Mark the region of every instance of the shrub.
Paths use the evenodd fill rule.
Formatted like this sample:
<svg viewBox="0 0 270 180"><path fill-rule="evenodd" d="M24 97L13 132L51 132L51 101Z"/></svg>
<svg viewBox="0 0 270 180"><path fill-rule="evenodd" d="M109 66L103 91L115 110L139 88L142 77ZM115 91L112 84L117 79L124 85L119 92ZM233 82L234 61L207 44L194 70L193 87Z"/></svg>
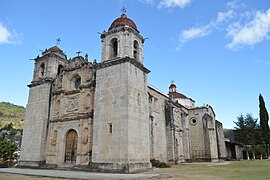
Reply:
<svg viewBox="0 0 270 180"><path fill-rule="evenodd" d="M12 164L12 159L13 161L15 157L14 156L14 152L16 151L17 147L16 145L10 142L5 141L1 141L3 142L0 142L0 159L2 159L2 163L0 163L4 166L11 166Z"/></svg>
<svg viewBox="0 0 270 180"><path fill-rule="evenodd" d="M172 167L164 162L160 162L159 160L155 159L151 159L150 161L153 167L163 168L167 168Z"/></svg>

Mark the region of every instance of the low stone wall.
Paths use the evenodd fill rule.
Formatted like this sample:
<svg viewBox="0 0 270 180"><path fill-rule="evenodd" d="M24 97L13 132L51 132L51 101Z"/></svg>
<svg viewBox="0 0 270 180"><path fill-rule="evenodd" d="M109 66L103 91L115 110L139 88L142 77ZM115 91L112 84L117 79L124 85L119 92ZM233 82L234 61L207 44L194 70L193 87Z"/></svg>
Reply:
<svg viewBox="0 0 270 180"><path fill-rule="evenodd" d="M143 172L148 170L152 168L152 164L150 162L134 163L91 163L87 165L77 165L66 167L58 167L57 165L51 164L45 164L45 162L38 162L22 161L24 162L19 162L16 168L22 168L41 169L57 169L62 170L81 171L95 172L106 173L128 173Z"/></svg>

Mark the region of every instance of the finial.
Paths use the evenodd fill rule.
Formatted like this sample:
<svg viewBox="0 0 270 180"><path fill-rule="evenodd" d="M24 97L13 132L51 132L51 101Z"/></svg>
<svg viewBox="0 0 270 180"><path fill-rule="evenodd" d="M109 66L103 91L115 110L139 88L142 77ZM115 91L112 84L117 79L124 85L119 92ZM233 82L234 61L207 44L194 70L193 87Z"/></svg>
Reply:
<svg viewBox="0 0 270 180"><path fill-rule="evenodd" d="M81 55L79 54L83 52L81 51L75 52L79 55L77 56Z"/></svg>
<svg viewBox="0 0 270 180"><path fill-rule="evenodd" d="M61 41L60 36L57 40L56 38L56 47L59 43L60 44Z"/></svg>
<svg viewBox="0 0 270 180"><path fill-rule="evenodd" d="M121 10L122 12L122 14L126 14L126 8L123 6Z"/></svg>
<svg viewBox="0 0 270 180"><path fill-rule="evenodd" d="M85 60L89 61L88 60L88 54L86 52L85 56Z"/></svg>
<svg viewBox="0 0 270 180"><path fill-rule="evenodd" d="M175 81L173 80L169 81L172 83L170 84L174 84Z"/></svg>

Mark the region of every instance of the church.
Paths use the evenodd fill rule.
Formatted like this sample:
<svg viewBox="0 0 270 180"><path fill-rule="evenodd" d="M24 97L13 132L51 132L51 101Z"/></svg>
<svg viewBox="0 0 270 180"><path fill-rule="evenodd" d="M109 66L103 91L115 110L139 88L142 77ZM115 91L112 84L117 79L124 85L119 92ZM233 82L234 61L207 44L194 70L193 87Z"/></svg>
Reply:
<svg viewBox="0 0 270 180"><path fill-rule="evenodd" d="M134 22L124 12L120 17L113 21L109 28L101 34L102 54L100 62L88 60L88 55L75 57L68 59L64 52L57 46L46 49L40 56L36 56L32 82L28 85L29 95L26 110L20 160L18 167L29 167L74 168L92 171L129 173L146 170L152 167L150 160L154 159L171 164L187 162L216 162L226 157L225 146L222 123L216 120L215 112L210 105L196 106L194 100L177 91L177 87L173 82L168 89L168 93L161 92L147 82L147 76L151 71L144 66L143 51L144 39Z"/></svg>

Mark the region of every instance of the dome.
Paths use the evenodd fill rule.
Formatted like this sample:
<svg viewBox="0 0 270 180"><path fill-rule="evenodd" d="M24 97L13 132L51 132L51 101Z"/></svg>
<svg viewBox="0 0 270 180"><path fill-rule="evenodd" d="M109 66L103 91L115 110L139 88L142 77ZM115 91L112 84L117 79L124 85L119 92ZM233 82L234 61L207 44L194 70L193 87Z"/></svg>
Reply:
<svg viewBox="0 0 270 180"><path fill-rule="evenodd" d="M176 92L170 92L169 95L174 98L179 98L186 99L190 99L188 97L183 94Z"/></svg>
<svg viewBox="0 0 270 180"><path fill-rule="evenodd" d="M55 46L52 47L47 50L53 52L58 52L63 53L63 52L59 47Z"/></svg>
<svg viewBox="0 0 270 180"><path fill-rule="evenodd" d="M46 49L44 53L48 52L52 52L60 54L65 55L63 51L57 46L54 46L52 47L47 50Z"/></svg>
<svg viewBox="0 0 270 180"><path fill-rule="evenodd" d="M169 89L175 88L176 90L176 85L175 84L171 84L169 87Z"/></svg>
<svg viewBox="0 0 270 180"><path fill-rule="evenodd" d="M110 30L115 27L123 26L127 26L131 27L137 31L138 31L136 24L131 20L132 19L127 18L126 14L122 14L120 18L118 18L114 21L113 22L110 27L109 30Z"/></svg>
<svg viewBox="0 0 270 180"><path fill-rule="evenodd" d="M175 84L172 83L169 87L169 93L174 92L176 92L176 88L177 88Z"/></svg>
<svg viewBox="0 0 270 180"><path fill-rule="evenodd" d="M66 59L67 58L63 51L58 47L57 46L53 46L48 49L44 49L46 50L42 52L42 56L52 53L55 54L60 55L60 57L63 57L61 58Z"/></svg>

